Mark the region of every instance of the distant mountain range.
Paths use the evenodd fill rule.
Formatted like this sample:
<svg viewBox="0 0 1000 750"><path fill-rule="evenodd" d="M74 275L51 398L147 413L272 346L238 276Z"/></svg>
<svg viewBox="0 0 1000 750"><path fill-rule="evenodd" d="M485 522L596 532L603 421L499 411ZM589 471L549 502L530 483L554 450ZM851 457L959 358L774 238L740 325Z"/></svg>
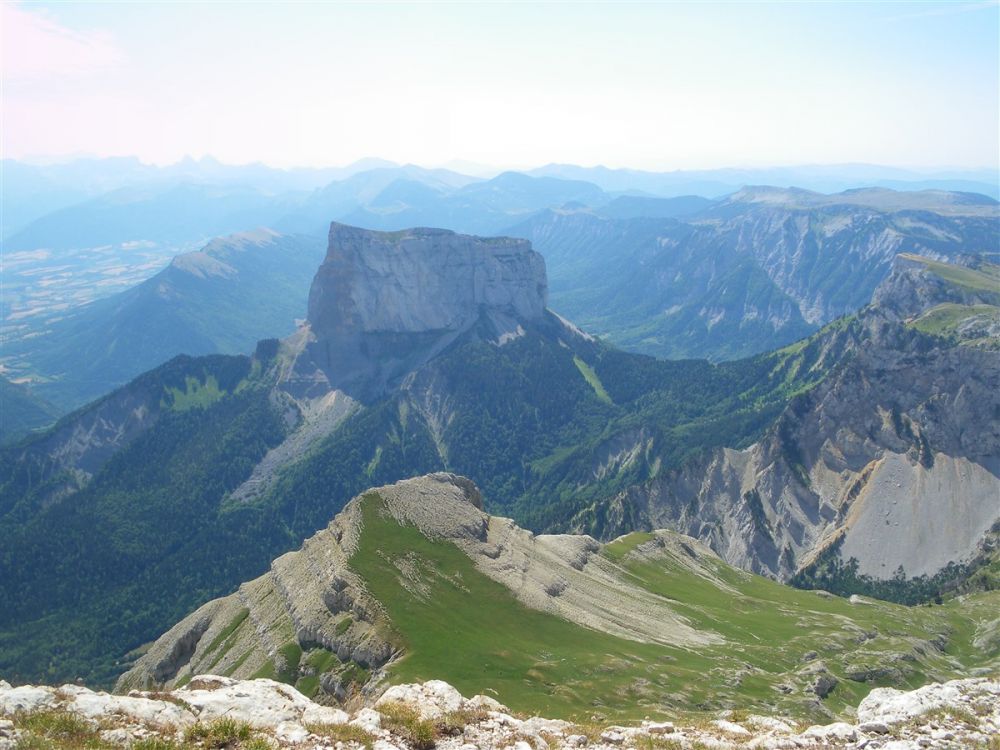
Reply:
<svg viewBox="0 0 1000 750"><path fill-rule="evenodd" d="M728 168L709 170L682 170L663 172L556 164L550 164L527 172L532 175L589 181L610 192L639 192L664 197L693 194L711 198L719 198L751 185L771 185L787 188L795 187L823 193L833 193L860 187L879 187L902 191L937 190L980 193L1000 200L1000 174L991 169L918 171L867 164L811 165L765 168Z"/></svg>
<svg viewBox="0 0 1000 750"><path fill-rule="evenodd" d="M991 291L1000 270L980 259L958 266L911 256L879 291L878 302L789 347L735 362L669 361L623 352L589 336L547 309L547 282L541 257L523 240L467 237L433 229L380 233L334 224L327 252L310 289L306 323L285 340L262 340L250 356L178 357L66 417L51 429L0 453L0 672L22 678L47 672L110 681L120 672L125 654L155 637L196 607L261 574L275 557L298 546L366 488L435 471L459 472L477 482L487 508L535 530L585 529L600 539L663 525L681 530L712 548L725 561L775 577L919 602L954 588L992 586L996 561L990 557L1000 479L996 379L1000 365ZM899 545L874 542L886 524Z"/></svg>
<svg viewBox="0 0 1000 750"><path fill-rule="evenodd" d="M221 193L233 198L243 194L244 206L264 210L261 201L266 195L276 199L277 214L291 213L290 225L278 227L308 234L316 228L308 223L318 213L319 224L336 219L372 228L401 228L408 220L399 215L399 226L383 226L379 222L393 222L391 215L428 209L439 189L444 192L489 180L445 169L431 169L368 158L345 167L278 169L261 164L225 165L209 157L162 167L144 164L133 158L84 159L41 166L8 159L2 160L4 217L0 233L7 250L30 249L74 241L77 247L93 242L85 213L69 212L35 225L49 215L85 203L92 213L123 203L136 204L141 214L149 198L185 185L188 192L200 188L216 201ZM590 184L612 196L623 194L651 197L699 196L715 200L750 185L770 185L829 193L860 187L882 187L905 191L940 190L978 193L1000 199L1000 175L989 170L920 172L870 165L843 165L661 172L554 164L525 172L527 176ZM158 216L171 210L168 197L159 214L152 205L146 219L154 219L153 226L131 225L148 233L122 236L128 225L118 227L113 213L101 222L111 242L156 238ZM471 207L488 200L480 194L468 206L460 197L446 206L436 206L436 221L416 222L462 230L483 229L458 223ZM193 240L273 222L263 214L247 225L212 230L202 228L199 215L174 214L180 233L194 229L201 233L184 237ZM85 229L75 239L57 228L82 217ZM560 205L539 194L526 205L535 210ZM396 180L418 184L397 186L378 198L378 194ZM290 205L302 203L301 213ZM360 209L362 213L352 217L349 212Z"/></svg>
<svg viewBox="0 0 1000 750"><path fill-rule="evenodd" d="M698 357L732 359L783 346L866 304L888 273L896 253L910 252L942 259L1000 251L1000 206L990 198L973 194L927 191L904 193L882 189L853 190L833 195L768 187L745 188L721 201L701 204L697 198L653 199L620 198L601 208L552 208L507 231L512 235L528 238L546 258L552 281L552 307L589 331L631 350L671 358Z"/></svg>
<svg viewBox="0 0 1000 750"><path fill-rule="evenodd" d="M134 157L82 158L68 161L42 164L5 159L0 164L4 174L2 196L5 210L0 235L4 240L46 214L122 188L161 188L182 183L242 187L271 194L314 190L369 170L404 166L378 158L364 159L344 167L278 169L263 164L225 165L210 157L183 160L167 167L144 164ZM716 199L753 183L801 188L822 192L837 192L854 187L886 187L901 190L934 189L981 193L1000 200L1000 175L991 170L954 170L916 171L873 165L838 165L706 170L683 170L663 172L552 164L526 172L531 175L589 182L610 193L642 193L663 198L691 194ZM460 173L470 166L468 182L498 175L502 170L455 162ZM330 215L325 220L345 217Z"/></svg>
<svg viewBox="0 0 1000 750"><path fill-rule="evenodd" d="M294 191L309 191L365 170L396 165L382 159L365 159L342 168L317 168L278 169L261 164L225 165L208 156L198 160L187 158L175 164L162 167L143 163L133 157L85 158L47 164L27 163L5 158L0 164L4 177L1 196L4 204L4 215L0 235L5 240L31 223L49 213L125 188L157 191L183 184L194 184L235 187L272 194Z"/></svg>
<svg viewBox="0 0 1000 750"><path fill-rule="evenodd" d="M282 235L262 229L215 239L200 250L176 256L166 268L136 287L81 307L47 324L44 329L5 344L4 356L9 368L22 368L35 379L35 392L68 410L104 394L178 354L241 353L251 351L259 339L288 335L294 330L295 318L305 318L309 283L324 253L324 242L312 237Z"/></svg>
<svg viewBox="0 0 1000 750"><path fill-rule="evenodd" d="M591 183L509 173L481 182L453 172L407 166L366 169L309 194L269 194L246 188L189 184L122 190L41 218L4 244L20 247L5 256L4 364L17 377L31 379L39 393L68 409L177 354L248 351L255 340L289 331L294 316L244 325L224 314L204 315L194 328L186 323L133 347L114 344L124 309L120 295L144 295L134 290L107 297L130 279L142 278L171 255L170 248L191 248L194 239L267 221L284 232L304 233L300 242L318 247L332 215L359 226L397 231L411 226L434 225L481 234L510 234L530 239L548 260L553 308L592 332L632 351L676 358L734 359L783 346L864 305L887 274L896 252L911 252L947 261L969 253L995 253L1000 224L1000 207L989 197L965 193L856 189L833 195L774 187L747 187L718 202L692 195L669 198L608 194ZM221 311L233 289L255 310L274 309L273 295L286 288L283 300L304 302L311 268L294 264L271 269L276 283L234 284L235 276L197 287L204 300L188 293L185 304ZM164 310L175 303L162 295L157 304ZM72 377L88 381L87 387L71 385ZM82 370L74 364L81 358L93 363ZM77 306L96 297L101 304ZM191 314L175 311L178 321Z"/></svg>

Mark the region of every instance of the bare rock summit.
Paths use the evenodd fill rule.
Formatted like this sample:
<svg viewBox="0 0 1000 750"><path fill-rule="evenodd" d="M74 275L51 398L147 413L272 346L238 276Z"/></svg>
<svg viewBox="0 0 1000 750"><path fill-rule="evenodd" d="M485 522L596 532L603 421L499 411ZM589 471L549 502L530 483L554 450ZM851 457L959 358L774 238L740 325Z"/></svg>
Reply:
<svg viewBox="0 0 1000 750"><path fill-rule="evenodd" d="M503 237L487 238L464 235L441 229L418 228L395 232L371 231L334 223L330 228L328 254L316 274L310 290L307 322L299 335L298 352L290 380L293 394L297 385L300 395L320 395L324 389L338 388L364 401L377 395L477 326L485 337L500 341L523 332L522 325L544 319L548 293L544 260L527 241Z"/></svg>

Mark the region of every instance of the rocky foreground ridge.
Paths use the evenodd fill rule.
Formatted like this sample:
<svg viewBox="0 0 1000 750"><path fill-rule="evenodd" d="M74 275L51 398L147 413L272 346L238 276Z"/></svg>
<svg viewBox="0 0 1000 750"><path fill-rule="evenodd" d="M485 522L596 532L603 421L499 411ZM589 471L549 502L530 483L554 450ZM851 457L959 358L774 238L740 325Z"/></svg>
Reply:
<svg viewBox="0 0 1000 750"><path fill-rule="evenodd" d="M485 513L477 486L464 477L439 472L364 491L299 550L276 558L269 572L198 608L152 643L117 683L116 691L180 688L208 672L235 679L275 678L324 703L349 707L378 695L386 685L443 678L469 694L486 691L513 708L577 720L596 711L619 723L665 713L721 711L738 707L799 717L814 723L846 717L871 687L891 685L905 689L929 681L991 674L1000 663L1000 622L995 594L973 595L933 608L907 608L857 596L850 601L824 592L798 590L733 569L697 540L666 531L627 535L605 545L586 535L535 535L506 519Z"/></svg>
<svg viewBox="0 0 1000 750"><path fill-rule="evenodd" d="M538 717L516 716L494 699L481 694L468 699L442 680L392 686L371 705L349 712L316 704L289 686L268 679L240 680L201 674L183 688L168 692L133 692L120 697L74 685L13 687L0 680L0 750L85 747L94 749L191 750L204 747L255 750L267 748L403 750L469 750L501 748L512 750L547 750L551 748L734 748L849 748L859 750L914 750L925 748L995 749L1000 731L1000 678L977 678L930 684L910 692L877 687L857 707L855 722L804 726L786 717L765 716L729 711L702 720L646 721L630 726L583 725Z"/></svg>

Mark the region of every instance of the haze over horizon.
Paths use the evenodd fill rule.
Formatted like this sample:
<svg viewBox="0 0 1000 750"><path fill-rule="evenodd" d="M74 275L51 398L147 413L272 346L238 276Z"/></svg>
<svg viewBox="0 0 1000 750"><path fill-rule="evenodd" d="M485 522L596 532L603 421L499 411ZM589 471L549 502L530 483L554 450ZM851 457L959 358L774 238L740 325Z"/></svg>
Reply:
<svg viewBox="0 0 1000 750"><path fill-rule="evenodd" d="M3 4L3 151L6 158L63 160L75 154L137 157L146 163L167 164L209 154L228 165L260 162L275 166L340 166L374 155L399 163L518 170L557 162L655 171L802 165L879 164L926 171L999 168L1000 90L997 2L964 3L764 4L496 5L280 4L202 5L21 2Z"/></svg>

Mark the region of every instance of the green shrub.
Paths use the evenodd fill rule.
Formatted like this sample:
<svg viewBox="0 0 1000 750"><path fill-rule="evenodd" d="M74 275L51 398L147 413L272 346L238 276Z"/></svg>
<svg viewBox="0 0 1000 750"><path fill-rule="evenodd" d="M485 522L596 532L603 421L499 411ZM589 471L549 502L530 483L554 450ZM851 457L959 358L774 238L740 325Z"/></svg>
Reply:
<svg viewBox="0 0 1000 750"><path fill-rule="evenodd" d="M484 709L462 709L455 711L449 712L434 721L435 734L440 737L449 736L457 736L463 733L466 726L484 721L489 717L488 712Z"/></svg>
<svg viewBox="0 0 1000 750"><path fill-rule="evenodd" d="M382 717L382 727L392 732L402 738L416 750L431 750L435 745L436 728L434 721L421 719L419 713L411 707L401 703L389 702L379 706L379 711Z"/></svg>
<svg viewBox="0 0 1000 750"><path fill-rule="evenodd" d="M355 743L370 750L373 746L376 737L361 727L350 725L346 724L306 724L306 729L313 734L327 738L333 742Z"/></svg>
<svg viewBox="0 0 1000 750"><path fill-rule="evenodd" d="M250 724L230 718L221 718L207 724L198 723L190 727L185 733L185 741L190 742L198 742L202 747L214 750L232 750L245 747L242 743L246 743L254 739L254 730Z"/></svg>
<svg viewBox="0 0 1000 750"><path fill-rule="evenodd" d="M97 728L79 716L62 710L43 710L29 713L19 713L14 716L15 726L24 732L17 742L17 750L104 750L111 747L100 739Z"/></svg>

